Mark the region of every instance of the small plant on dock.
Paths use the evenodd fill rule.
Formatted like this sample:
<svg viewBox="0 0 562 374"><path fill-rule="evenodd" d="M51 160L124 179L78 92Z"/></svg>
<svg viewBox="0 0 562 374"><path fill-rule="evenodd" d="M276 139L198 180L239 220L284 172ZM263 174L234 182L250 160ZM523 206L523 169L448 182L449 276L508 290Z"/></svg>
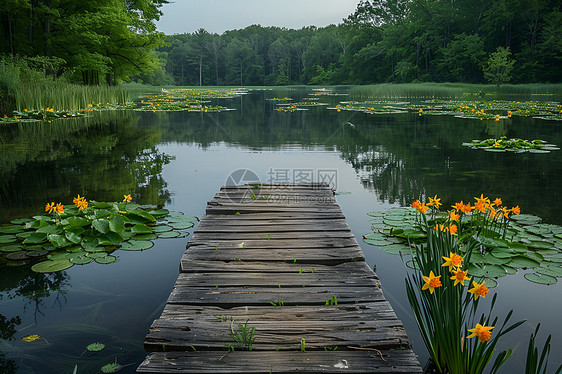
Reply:
<svg viewBox="0 0 562 374"><path fill-rule="evenodd" d="M305 352L305 339L303 338L301 338L300 346L301 352Z"/></svg>
<svg viewBox="0 0 562 374"><path fill-rule="evenodd" d="M325 305L337 305L337 299L335 295L331 298L328 298Z"/></svg>
<svg viewBox="0 0 562 374"><path fill-rule="evenodd" d="M276 306L284 306L284 302L280 299L275 302L270 302L271 305Z"/></svg>
<svg viewBox="0 0 562 374"><path fill-rule="evenodd" d="M480 244L474 237L485 231L493 231L498 237L502 235L503 225L498 226L487 216L474 213L468 241L460 241L458 225L462 217L455 213L449 214L444 221L435 222L441 201L435 196L427 204L417 201L413 205L419 212L418 218L421 226L427 234L427 243L416 246L413 257L415 271L405 280L408 299L422 336L436 370L440 373L483 373L493 356L499 338L523 323L523 320L508 326L512 311L509 312L500 327L497 326L498 318L491 319L492 311L498 294L493 295L489 313L476 317L480 297L484 298L489 291L484 281L470 275L469 266L472 253L477 251ZM498 354L490 369L494 374L511 355L511 349ZM487 211L480 205L489 203L482 195L477 204L482 211ZM431 206L431 217L426 216L426 212Z"/></svg>
<svg viewBox="0 0 562 374"><path fill-rule="evenodd" d="M236 341L236 345L240 348L245 349L251 351L255 338L254 334L255 332L255 327L247 327L248 320L243 324L237 324L237 331L231 331L231 337Z"/></svg>

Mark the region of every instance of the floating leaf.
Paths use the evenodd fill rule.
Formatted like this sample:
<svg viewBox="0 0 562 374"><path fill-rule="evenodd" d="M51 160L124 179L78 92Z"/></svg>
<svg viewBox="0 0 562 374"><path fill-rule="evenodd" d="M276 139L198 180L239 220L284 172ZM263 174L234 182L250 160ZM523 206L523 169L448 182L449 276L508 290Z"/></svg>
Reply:
<svg viewBox="0 0 562 374"><path fill-rule="evenodd" d="M97 342L96 343L92 343L87 346L86 349L91 352L98 352L104 349L105 348L105 344Z"/></svg>
<svg viewBox="0 0 562 374"><path fill-rule="evenodd" d="M509 266L516 268L533 268L539 265L540 264L536 261L527 257L519 255L519 256L514 257L506 264Z"/></svg>
<svg viewBox="0 0 562 374"><path fill-rule="evenodd" d="M40 339L40 336L35 334L31 335L29 335L21 338L21 340L28 342L31 342Z"/></svg>
<svg viewBox="0 0 562 374"><path fill-rule="evenodd" d="M51 243L53 245L58 248L60 248L68 246L74 243L68 240L65 236L56 234L48 234L48 239Z"/></svg>
<svg viewBox="0 0 562 374"><path fill-rule="evenodd" d="M127 213L127 215L132 221L133 222L139 223L156 222L156 218L152 215L145 211L143 210L137 209Z"/></svg>
<svg viewBox="0 0 562 374"><path fill-rule="evenodd" d="M107 373L115 373L119 371L123 368L123 366L115 362L115 363L106 364L100 369L102 373L106 374Z"/></svg>
<svg viewBox="0 0 562 374"><path fill-rule="evenodd" d="M166 209L159 209L157 210L153 210L148 212L148 213L157 218L163 217L169 214L170 212Z"/></svg>
<svg viewBox="0 0 562 374"><path fill-rule="evenodd" d="M169 231L167 232L163 232L158 234L158 237L161 238L177 238L181 236L180 232L176 231Z"/></svg>
<svg viewBox="0 0 562 374"><path fill-rule="evenodd" d="M105 257L108 255L107 252L99 252L91 253L89 252L85 255L93 259L97 259Z"/></svg>
<svg viewBox="0 0 562 374"><path fill-rule="evenodd" d="M116 262L117 258L115 256L107 255L108 256L96 258L95 261L100 264L107 264Z"/></svg>
<svg viewBox="0 0 562 374"><path fill-rule="evenodd" d="M146 225L144 224L136 224L131 228L131 232L135 233L136 234L148 234L152 233L152 229Z"/></svg>
<svg viewBox="0 0 562 374"><path fill-rule="evenodd" d="M77 227L82 227L90 224L91 222L91 220L81 217L70 217L66 219L66 220L70 226Z"/></svg>
<svg viewBox="0 0 562 374"><path fill-rule="evenodd" d="M45 255L49 253L50 252L44 249L38 249L40 250L27 251L26 255L30 257L40 257Z"/></svg>
<svg viewBox="0 0 562 374"><path fill-rule="evenodd" d="M144 234L136 235L132 236L132 239L137 240L141 240L148 241L156 239L158 237L156 234L152 234Z"/></svg>
<svg viewBox="0 0 562 374"><path fill-rule="evenodd" d="M185 221L187 222L174 222L170 223L170 226L175 229L180 230L184 229L188 229L194 226L194 224L193 222L189 222Z"/></svg>
<svg viewBox="0 0 562 374"><path fill-rule="evenodd" d="M55 252L51 254L48 255L47 258L53 261L65 260L69 260L72 258L81 256L80 255L80 254L65 252L67 251L62 251L64 252Z"/></svg>
<svg viewBox="0 0 562 374"><path fill-rule="evenodd" d="M554 277L562 277L562 267L556 267L558 266L553 267L545 266L543 263L541 266L534 268L535 272L542 275L546 275Z"/></svg>
<svg viewBox="0 0 562 374"><path fill-rule="evenodd" d="M122 243L120 249L131 251L136 251L143 250L151 248L151 247L155 244L150 241L140 240L130 240Z"/></svg>
<svg viewBox="0 0 562 374"><path fill-rule="evenodd" d="M165 232L173 230L174 229L170 226L166 225L160 225L152 227L152 231L155 233L158 233Z"/></svg>
<svg viewBox="0 0 562 374"><path fill-rule="evenodd" d="M526 279L532 282L540 284L551 285L557 283L557 279L554 277L547 275L540 274L534 273L528 273L524 275L525 279Z"/></svg>
<svg viewBox="0 0 562 374"><path fill-rule="evenodd" d="M18 218L13 220L9 222L16 225L24 224L29 222L33 222L33 219L27 218Z"/></svg>
<svg viewBox="0 0 562 374"><path fill-rule="evenodd" d="M118 233L110 231L106 234L98 238L98 241L99 245L115 245L123 241L123 237Z"/></svg>
<svg viewBox="0 0 562 374"><path fill-rule="evenodd" d="M85 256L74 257L69 260L74 264L81 265L83 265L88 264L94 261L94 259L89 257L85 255Z"/></svg>
<svg viewBox="0 0 562 374"><path fill-rule="evenodd" d="M551 243L544 241L530 241L530 243L528 243L528 247L530 247L540 249L550 249L554 247L555 246Z"/></svg>
<svg viewBox="0 0 562 374"><path fill-rule="evenodd" d="M56 260L58 261L46 260L48 261L41 262L34 265L31 268L32 271L40 273L48 273L55 272L67 269L75 265L69 260Z"/></svg>
<svg viewBox="0 0 562 374"><path fill-rule="evenodd" d="M498 283L495 279L491 278L487 278L485 279L484 280L485 286L488 288L493 288L497 287Z"/></svg>
<svg viewBox="0 0 562 374"><path fill-rule="evenodd" d="M34 233L25 239L23 242L25 244L31 243L32 244L37 244L45 242L47 239L47 234L45 233L36 233L38 232Z"/></svg>
<svg viewBox="0 0 562 374"><path fill-rule="evenodd" d="M19 251L17 252L13 252L9 253L6 257L7 259L15 261L19 261L29 259L29 258L27 255L27 251Z"/></svg>
<svg viewBox="0 0 562 374"><path fill-rule="evenodd" d="M0 233L5 234L15 234L24 231L24 227L20 226L13 225L11 226L4 226L0 227Z"/></svg>
<svg viewBox="0 0 562 374"><path fill-rule="evenodd" d="M0 238L0 244L6 244L15 242L18 238L14 235L10 235L12 234L8 235L1 235Z"/></svg>
<svg viewBox="0 0 562 374"><path fill-rule="evenodd" d="M23 250L21 249L23 248L19 245L13 244L11 245L0 245L0 251L3 252L15 252Z"/></svg>

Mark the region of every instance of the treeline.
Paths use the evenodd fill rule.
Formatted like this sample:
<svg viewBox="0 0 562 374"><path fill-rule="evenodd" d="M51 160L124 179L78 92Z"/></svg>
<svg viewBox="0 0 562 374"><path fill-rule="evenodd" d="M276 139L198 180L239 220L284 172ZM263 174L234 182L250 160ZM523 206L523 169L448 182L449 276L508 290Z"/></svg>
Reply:
<svg viewBox="0 0 562 374"><path fill-rule="evenodd" d="M560 34L562 27L562 14L559 0L364 0L359 2L356 11L340 24L321 28L307 27L297 30L255 25L239 30L227 31L221 35L208 33L203 28L193 33L166 36L166 45L158 49L158 56L165 69L136 78L150 84L203 85L367 84L391 82L451 82L482 83L494 76L504 82L510 80L516 83L561 81L562 45ZM499 72L490 75L491 64Z"/></svg>
<svg viewBox="0 0 562 374"><path fill-rule="evenodd" d="M160 7L168 0L90 0L86 1L72 0L1 0L0 5L0 53L15 58L31 61L31 67L36 68L55 78L63 75L71 81L89 85L102 83L112 85L127 79L132 75L155 71L159 66L154 49L162 45L164 36L156 31L154 21L159 19L161 14ZM46 62L38 67L36 62ZM37 55L44 58L36 59Z"/></svg>

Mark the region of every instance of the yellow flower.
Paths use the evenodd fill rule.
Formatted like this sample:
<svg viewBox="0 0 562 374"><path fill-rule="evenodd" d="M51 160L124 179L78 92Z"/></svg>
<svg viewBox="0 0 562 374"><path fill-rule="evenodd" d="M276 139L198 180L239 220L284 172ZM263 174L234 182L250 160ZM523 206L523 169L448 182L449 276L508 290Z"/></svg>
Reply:
<svg viewBox="0 0 562 374"><path fill-rule="evenodd" d="M467 330L471 333L467 338L471 338L477 336L478 338L481 342L485 342L489 340L491 338L491 334L490 330L491 330L495 327L491 326L488 326L480 325L478 322L475 327L475 328Z"/></svg>
<svg viewBox="0 0 562 374"><path fill-rule="evenodd" d="M124 195L123 203L124 202L128 202L132 201L132 198L130 194L128 195Z"/></svg>
<svg viewBox="0 0 562 374"><path fill-rule="evenodd" d="M54 209L55 211L55 203L53 202L49 203L51 204L47 203L45 207L45 211L49 213L49 214L53 212Z"/></svg>
<svg viewBox="0 0 562 374"><path fill-rule="evenodd" d="M57 203L55 207L55 211L60 214L63 213L64 213L64 205L60 204L62 203Z"/></svg>
<svg viewBox="0 0 562 374"><path fill-rule="evenodd" d="M471 278L467 276L468 270L462 271L462 269L458 268L452 272L455 274L450 277L450 279L455 281L454 286L455 286L460 283L464 286L465 281L470 280Z"/></svg>
<svg viewBox="0 0 562 374"><path fill-rule="evenodd" d="M515 206L517 207L513 207L511 210L512 213L516 215L519 215L520 214L520 210L519 206Z"/></svg>
<svg viewBox="0 0 562 374"><path fill-rule="evenodd" d="M434 289L442 286L442 284L440 280L440 276L435 276L433 272L434 271L430 271L430 275L428 277L426 276L422 276L425 283L422 288L422 290L424 290L429 289L431 294L434 292Z"/></svg>
<svg viewBox="0 0 562 374"><path fill-rule="evenodd" d="M450 257L442 256L442 257L445 261L446 262L442 264L442 267L448 266L449 267L449 271L452 271L453 266L454 267L460 267L462 263L463 259L463 257L459 255L452 252L450 252Z"/></svg>
<svg viewBox="0 0 562 374"><path fill-rule="evenodd" d="M451 235L455 235L457 233L458 229L457 225L453 225L455 224L451 225L450 224L449 228L448 228L451 234Z"/></svg>
<svg viewBox="0 0 562 374"><path fill-rule="evenodd" d="M31 342L35 340L40 339L40 336L35 334L31 335L29 335L21 338L21 340L28 342Z"/></svg>
<svg viewBox="0 0 562 374"><path fill-rule="evenodd" d="M440 198L439 197L438 199L436 194L433 198L429 197L429 203L426 205L430 206L434 206L437 209L439 209L439 206L443 204L441 203L440 202Z"/></svg>
<svg viewBox="0 0 562 374"><path fill-rule="evenodd" d="M474 300L477 300L480 296L484 298L485 296L489 291L489 290L485 285L485 280L484 282L483 280L481 284L476 283L478 282L473 281L473 284L474 288L468 290L469 293L473 293L474 295Z"/></svg>
<svg viewBox="0 0 562 374"><path fill-rule="evenodd" d="M460 215L454 212L455 211L450 211L449 214L449 220L452 221L458 221L460 219Z"/></svg>
<svg viewBox="0 0 562 374"><path fill-rule="evenodd" d="M493 202L496 207L498 207L502 205L502 201L501 198L496 198Z"/></svg>
<svg viewBox="0 0 562 374"><path fill-rule="evenodd" d="M77 198L76 196L73 200L73 204L77 205L79 202L85 199L84 197L81 197L78 193Z"/></svg>

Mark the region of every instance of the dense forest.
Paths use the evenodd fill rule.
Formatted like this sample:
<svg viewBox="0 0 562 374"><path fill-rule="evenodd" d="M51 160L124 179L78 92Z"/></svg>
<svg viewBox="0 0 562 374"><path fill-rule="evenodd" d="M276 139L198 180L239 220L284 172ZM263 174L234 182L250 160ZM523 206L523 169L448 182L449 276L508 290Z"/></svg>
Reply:
<svg viewBox="0 0 562 374"><path fill-rule="evenodd" d="M0 5L0 54L23 58L32 68L44 70L47 74L57 77L64 74L72 81L87 84L95 84L106 83L112 85L128 79L131 75L154 71L158 66L158 60L155 55L155 49L163 44L164 35L157 32L154 21L159 19L161 12L160 8L168 0L90 0L86 1L72 0L1 0Z"/></svg>
<svg viewBox="0 0 562 374"><path fill-rule="evenodd" d="M320 28L312 26L297 30L253 25L240 30L231 30L220 35L209 33L203 29L190 33L165 36L157 31L154 23L161 15L161 7L167 0L96 0L88 1L64 0L3 0L0 5L0 52L4 55L21 56L55 75L65 74L74 81L86 84L114 84L131 79L149 84L208 85L365 84L392 82L438 82L495 83L560 82L562 61L562 13L559 0L360 0L355 11L339 24Z"/></svg>

